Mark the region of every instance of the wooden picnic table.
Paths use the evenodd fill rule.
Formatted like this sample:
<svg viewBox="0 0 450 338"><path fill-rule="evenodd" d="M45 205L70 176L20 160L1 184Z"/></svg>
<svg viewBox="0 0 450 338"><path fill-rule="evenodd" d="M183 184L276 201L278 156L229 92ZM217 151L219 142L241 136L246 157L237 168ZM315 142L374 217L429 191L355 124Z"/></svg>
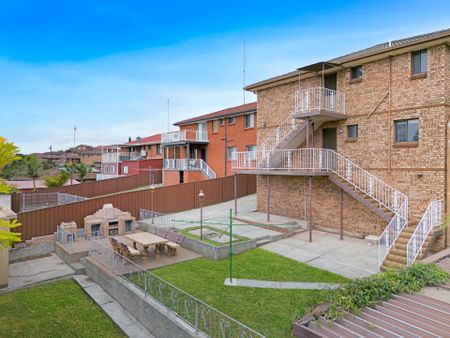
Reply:
<svg viewBox="0 0 450 338"><path fill-rule="evenodd" d="M142 245L146 254L148 254L148 247L154 245L155 245L155 256L159 258L160 254L161 248L163 244L168 242L168 240L159 236L145 232L136 233L124 235L124 237L132 241L134 249L137 249L137 244Z"/></svg>

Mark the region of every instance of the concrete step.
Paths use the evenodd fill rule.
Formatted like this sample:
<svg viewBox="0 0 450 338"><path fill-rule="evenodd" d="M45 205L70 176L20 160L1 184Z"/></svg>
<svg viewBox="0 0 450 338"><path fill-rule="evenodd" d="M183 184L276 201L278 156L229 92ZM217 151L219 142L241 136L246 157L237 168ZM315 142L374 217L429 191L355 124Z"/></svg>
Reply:
<svg viewBox="0 0 450 338"><path fill-rule="evenodd" d="M405 257L407 256L407 254L406 250L395 247L391 249L390 253L395 254L393 255Z"/></svg>
<svg viewBox="0 0 450 338"><path fill-rule="evenodd" d="M391 254L390 252L386 258L387 262L388 261L394 262L402 264L406 264L406 255L402 256L403 255L397 255L391 252Z"/></svg>
<svg viewBox="0 0 450 338"><path fill-rule="evenodd" d="M85 269L84 265L78 262L76 263L72 263L68 265L74 270L76 275L85 274Z"/></svg>

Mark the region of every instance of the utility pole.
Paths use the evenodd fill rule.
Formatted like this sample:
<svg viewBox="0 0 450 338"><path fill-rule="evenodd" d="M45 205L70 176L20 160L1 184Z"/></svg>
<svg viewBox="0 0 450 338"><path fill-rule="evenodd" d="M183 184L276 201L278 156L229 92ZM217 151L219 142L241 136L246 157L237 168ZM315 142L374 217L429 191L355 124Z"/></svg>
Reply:
<svg viewBox="0 0 450 338"><path fill-rule="evenodd" d="M76 144L76 134L77 126L74 126L73 131L74 129L74 136L73 141L74 139L74 145L73 143L75 149Z"/></svg>

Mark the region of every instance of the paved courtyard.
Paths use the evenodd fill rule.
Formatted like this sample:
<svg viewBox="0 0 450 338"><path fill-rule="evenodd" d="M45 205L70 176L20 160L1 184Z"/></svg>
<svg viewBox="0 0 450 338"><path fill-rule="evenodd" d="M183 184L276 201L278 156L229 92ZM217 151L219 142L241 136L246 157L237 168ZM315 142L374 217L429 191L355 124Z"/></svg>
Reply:
<svg viewBox="0 0 450 338"><path fill-rule="evenodd" d="M369 245L368 241L349 237L345 237L341 242L339 235L318 231L313 231L313 242L308 243L309 234L307 231L288 238L267 244L261 247L267 250L298 261L306 263L309 265L327 270L349 278L356 278L368 276L378 272L378 254L376 245Z"/></svg>
<svg viewBox="0 0 450 338"><path fill-rule="evenodd" d="M263 225L268 225L275 224L280 227L289 226L288 224L296 223L298 225L306 226L306 222L292 219L286 217L271 215L271 222L267 222L267 215L260 212L256 212L256 194L238 198L238 209L237 218L233 223L233 233L242 236L254 239L260 239L272 236L279 236L280 232L264 228ZM203 208L203 215L204 225L208 225L221 230L228 230L229 226L229 210L232 209L234 214L234 200L209 206ZM170 215L171 220L170 225L180 230L200 225L200 209L194 209L176 213ZM156 217L155 225L168 226L168 224L159 224ZM260 224L263 226L256 226L248 223Z"/></svg>

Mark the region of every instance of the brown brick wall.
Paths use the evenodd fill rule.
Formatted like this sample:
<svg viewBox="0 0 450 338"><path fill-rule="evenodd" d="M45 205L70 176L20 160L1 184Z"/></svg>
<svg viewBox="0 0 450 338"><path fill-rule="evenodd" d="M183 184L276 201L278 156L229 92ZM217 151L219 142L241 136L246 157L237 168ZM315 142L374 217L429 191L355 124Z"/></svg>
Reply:
<svg viewBox="0 0 450 338"><path fill-rule="evenodd" d="M428 49L428 73L425 78L411 79L411 54L407 53L362 65L364 72L362 82L350 83L350 69L338 70L337 90L346 93L346 110L348 118L341 121L324 123L314 134L314 147L322 147L322 129L328 127L337 127L337 151L407 195L410 199L409 207L410 217L420 218L431 199L445 199L446 155L446 128L450 111L448 104L450 100L450 53L448 46L438 46ZM258 143L261 143L270 132L293 111L295 91L299 88L298 81L258 91ZM348 195L345 200L348 220L346 226L349 231L373 233L373 221L367 213L372 213L363 206L357 207L352 204L359 204ZM419 142L411 147L394 145L394 120L418 117L420 122ZM293 216L299 213L297 203L289 203L289 198L283 199L286 191L294 198L293 191L301 178L278 178L286 183L276 185L272 190L273 201L283 213ZM321 200L319 196L323 197L323 202L315 206L317 210L316 214L327 215L332 219L336 214L333 193L323 196L321 190L330 192L332 183L318 184L320 180L315 178L314 200ZM346 141L346 125L358 124L359 136L356 142ZM308 88L320 85L320 76L300 81L300 89ZM263 208L261 192L265 189L258 179L258 207ZM367 116L389 91L389 83L391 83L390 102L387 95L370 117ZM319 222L330 223L328 218L315 217L314 226L319 226ZM355 224L354 219L360 219Z"/></svg>
<svg viewBox="0 0 450 338"><path fill-rule="evenodd" d="M270 176L271 191L270 204L271 213L299 219L307 219L308 197L308 177L301 177ZM313 228L331 230L338 233L340 226L340 189L325 177L314 177L312 180L312 208ZM344 231L348 234L359 237L364 237L368 235L379 235L385 226L385 222L377 216L369 209L344 192L343 197L343 219ZM257 181L258 185L258 209L267 213L267 176L260 176Z"/></svg>

